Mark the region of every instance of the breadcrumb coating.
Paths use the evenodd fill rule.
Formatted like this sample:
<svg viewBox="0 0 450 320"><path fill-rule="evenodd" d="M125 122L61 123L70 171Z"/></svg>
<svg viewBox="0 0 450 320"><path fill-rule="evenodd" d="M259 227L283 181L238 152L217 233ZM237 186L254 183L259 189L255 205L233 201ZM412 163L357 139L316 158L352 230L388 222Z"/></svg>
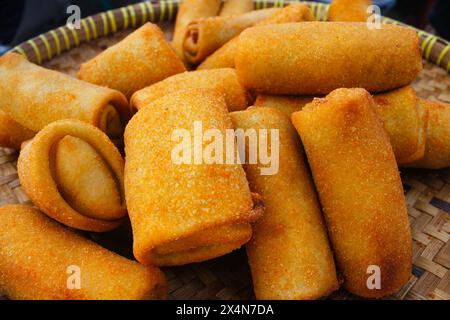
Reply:
<svg viewBox="0 0 450 320"><path fill-rule="evenodd" d="M263 195L266 209L264 216L254 224L253 238L246 246L250 266L252 274L254 290L257 299L315 299L329 294L338 288L338 284L333 257L328 240L327 233L312 179L306 164L302 146L295 130L286 114L274 109L261 107L251 108L245 111L231 113L231 117L236 128L255 129L279 130L279 170L277 174L268 176L261 175L258 168L260 164L243 165L252 191Z"/></svg>
<svg viewBox="0 0 450 320"><path fill-rule="evenodd" d="M10 299L29 300L112 300L163 299L167 297L167 289L165 277L161 271L154 267L146 267L113 253L65 228L30 206L20 205L9 205L0 208L0 291L6 294ZM79 289L69 287L71 272L70 266L78 267L80 279Z"/></svg>
<svg viewBox="0 0 450 320"><path fill-rule="evenodd" d="M252 233L250 223L261 215L261 201L253 201L242 166L238 164L177 164L172 161L172 150L180 142L172 140L172 133L177 129L187 129L193 138L194 122L201 121L204 130L216 129L225 135L225 130L233 128L223 95L217 91L206 89L192 89L167 95L142 108L132 119L126 129L125 136L126 161L125 170L125 184L126 198L134 235L134 253L137 260L144 264L167 265L178 265L207 260L224 254L238 248L249 240ZM203 140L203 148L209 143Z"/></svg>
<svg viewBox="0 0 450 320"><path fill-rule="evenodd" d="M411 83L422 69L422 63L417 32L409 28L393 25L383 25L381 29L369 29L365 23L317 22L304 22L259 26L250 28L241 33L235 60L239 80L247 89L254 90L258 93L302 95L327 94L337 88L361 87L371 92L376 92L394 89Z"/></svg>
<svg viewBox="0 0 450 320"><path fill-rule="evenodd" d="M349 291L360 296L374 298L386 296L398 291L410 279L412 266L412 241L402 184L392 148L382 123L376 113L373 100L368 92L362 89L337 89L323 99L316 99L302 110L292 115L292 120L303 142L321 202L339 271L344 275L344 287ZM380 267L380 289L368 289L367 282L369 277L368 268L373 265Z"/></svg>

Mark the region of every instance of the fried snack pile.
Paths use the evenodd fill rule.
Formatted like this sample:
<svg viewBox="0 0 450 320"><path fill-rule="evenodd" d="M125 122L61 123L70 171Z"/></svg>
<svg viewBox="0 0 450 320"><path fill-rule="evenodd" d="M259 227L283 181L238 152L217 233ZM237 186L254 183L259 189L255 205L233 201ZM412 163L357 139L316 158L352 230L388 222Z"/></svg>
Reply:
<svg viewBox="0 0 450 320"><path fill-rule="evenodd" d="M18 54L10 53L0 58L0 147L21 149L17 165L21 187L36 207L19 205L0 207L0 290L13 299L166 299L168 291L164 275L156 266L176 266L206 261L246 247L256 299L319 299L342 287L362 297L377 298L397 293L412 275L412 239L398 166L437 169L450 167L450 104L418 98L411 84L422 69L418 35L413 29L389 24L373 30L366 26L368 1L333 1L330 11L331 22L317 22L307 4L293 3L285 7L252 11L253 1L183 0L177 15L173 39L169 40L156 24L146 23L123 40L82 65L77 79L34 65ZM130 261L86 239L126 225L129 219L132 229L129 236L136 261ZM252 147L238 144L251 138L250 132L278 132L265 141L270 155L277 154L277 170L268 175L262 175L264 142ZM81 289L68 290L67 267L78 266L83 274ZM220 151L242 161L220 161ZM380 280L370 283L371 272L379 273ZM247 161L252 149L258 151L253 162Z"/></svg>

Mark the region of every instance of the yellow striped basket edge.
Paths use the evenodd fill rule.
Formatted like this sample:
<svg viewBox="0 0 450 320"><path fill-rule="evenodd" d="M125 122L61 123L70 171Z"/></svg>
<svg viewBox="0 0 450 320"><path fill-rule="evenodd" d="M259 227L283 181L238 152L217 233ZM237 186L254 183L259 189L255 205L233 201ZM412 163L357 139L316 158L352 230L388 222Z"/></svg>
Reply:
<svg viewBox="0 0 450 320"><path fill-rule="evenodd" d="M156 23L166 21L174 21L179 6L180 0L164 0L160 1L146 1L118 9L105 12L82 19L80 29L72 29L67 26L63 26L22 43L11 50L25 56L34 63L41 64L83 43L113 34L122 30L136 28L149 21ZM421 30L415 29L420 37L420 45L423 58L441 67L450 73L450 42ZM310 1L264 0L254 0L255 10L272 7L282 7L294 2L303 2L310 6L317 20L327 21L329 4ZM386 23L407 26L401 22L382 16L382 23Z"/></svg>

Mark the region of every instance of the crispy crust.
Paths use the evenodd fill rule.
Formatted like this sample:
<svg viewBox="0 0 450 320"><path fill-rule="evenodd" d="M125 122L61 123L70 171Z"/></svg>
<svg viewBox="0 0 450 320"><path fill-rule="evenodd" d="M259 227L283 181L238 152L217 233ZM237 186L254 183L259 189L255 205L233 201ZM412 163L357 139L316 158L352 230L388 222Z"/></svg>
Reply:
<svg viewBox="0 0 450 320"><path fill-rule="evenodd" d="M252 11L254 7L253 1L251 0L226 0L223 4L221 9L220 12L220 16L224 17L228 17L232 16L239 15Z"/></svg>
<svg viewBox="0 0 450 320"><path fill-rule="evenodd" d="M338 288L338 284L333 257L328 240L327 233L312 179L306 165L302 147L295 130L286 115L275 109L261 107L249 109L247 111L230 113L236 129L256 129L279 130L280 149L279 172L272 176L262 176L259 171L259 165L243 165L252 190L259 193L264 197L266 209L263 218L255 223L252 240L246 245L256 298L261 299L315 299L329 294Z"/></svg>
<svg viewBox="0 0 450 320"><path fill-rule="evenodd" d="M145 87L162 80L167 77L178 73L186 71L182 62L165 39L163 33L157 25L147 23L140 28L115 45L109 48L91 60L82 64L77 75L79 79L92 83L117 90L121 92L128 98L135 92Z"/></svg>
<svg viewBox="0 0 450 320"><path fill-rule="evenodd" d="M0 290L6 294L10 299L51 300L57 299L66 300L70 299L105 300L163 299L167 297L167 287L165 277L159 269L152 267L145 267L109 251L94 243L68 230L50 219L32 207L21 205L8 205L0 209L0 270ZM81 274L81 288L76 290L70 290L67 285L70 277L68 266L79 266Z"/></svg>
<svg viewBox="0 0 450 320"><path fill-rule="evenodd" d="M251 237L251 229L246 225L260 216L260 210L255 210L245 174L240 165L201 164L175 164L171 158L173 149L177 143L171 137L174 129L185 129L192 133L195 121L202 121L203 129L214 128L223 132L232 126L223 96L220 92L206 89L192 89L165 96L143 108L137 113L127 127L125 135L125 144L127 159L125 167L125 187L128 209L133 229L135 257L143 264L170 265L177 265L207 260L226 253L243 245ZM238 235L225 242L214 230L221 228L239 228L229 233ZM182 250L168 255L156 255L155 252L165 253L174 247ZM182 243L173 244L176 240Z"/></svg>
<svg viewBox="0 0 450 320"><path fill-rule="evenodd" d="M315 98L312 96L289 96L273 95L259 94L256 99L252 107L258 107L273 108L278 110L282 112L289 117L290 117L292 113L299 111L307 104L311 102Z"/></svg>
<svg viewBox="0 0 450 320"><path fill-rule="evenodd" d="M333 0L329 8L328 15L330 21L355 22L366 22L370 16L367 12L368 7L372 4L372 0Z"/></svg>
<svg viewBox="0 0 450 320"><path fill-rule="evenodd" d="M104 120L105 113L111 113L111 105L115 111L123 130L130 117L130 110L127 100L120 92L90 84L60 73L40 67L29 62L19 54L11 53L0 58L0 94L2 98L1 109L13 119L26 128L32 131L37 132L50 123L62 119L75 119L84 121L98 127L105 132L108 127Z"/></svg>
<svg viewBox="0 0 450 320"><path fill-rule="evenodd" d="M303 95L326 94L337 88L361 87L371 92L376 92L394 89L411 83L422 69L422 64L417 33L412 29L391 25L385 25L380 29L369 30L365 23L315 22L304 22L300 23L278 24L250 28L241 33L235 62L239 80L245 87L258 93Z"/></svg>
<svg viewBox="0 0 450 320"><path fill-rule="evenodd" d="M131 97L131 106L137 110L168 94L171 94L177 91L190 89L201 88L218 90L223 94L229 111L245 110L251 101L251 96L242 86L237 80L236 71L230 68L199 71L193 71L175 75L153 85L138 91Z"/></svg>
<svg viewBox="0 0 450 320"><path fill-rule="evenodd" d="M375 112L375 105L368 92L362 89L338 89L323 99L316 99L302 110L292 115L292 120L302 139L320 198L338 267L344 278L344 287L351 292L361 296L375 298L386 296L398 291L410 279L412 264L412 242L405 200L402 185L392 149L382 123ZM371 265L378 265L381 270L381 290L369 290L366 283L369 276L366 269Z"/></svg>
<svg viewBox="0 0 450 320"><path fill-rule="evenodd" d="M24 190L33 202L45 213L56 220L68 226L79 229L100 232L112 230L121 224L126 213L123 186L123 179L124 161L119 152L106 135L96 128L83 122L75 120L60 120L49 125L39 132L31 142L25 145L20 154L17 167L20 181ZM75 137L87 143L97 152L99 157L110 170L112 175L117 182L116 187L121 199L119 206L110 217L96 216L96 212L92 212L88 216L75 210L59 191L59 187L52 172L52 150L58 142L66 136ZM86 191L91 186L85 186Z"/></svg>
<svg viewBox="0 0 450 320"><path fill-rule="evenodd" d="M22 143L32 138L35 134L33 131L29 130L22 126L5 113L0 110L0 147L7 148L20 149Z"/></svg>

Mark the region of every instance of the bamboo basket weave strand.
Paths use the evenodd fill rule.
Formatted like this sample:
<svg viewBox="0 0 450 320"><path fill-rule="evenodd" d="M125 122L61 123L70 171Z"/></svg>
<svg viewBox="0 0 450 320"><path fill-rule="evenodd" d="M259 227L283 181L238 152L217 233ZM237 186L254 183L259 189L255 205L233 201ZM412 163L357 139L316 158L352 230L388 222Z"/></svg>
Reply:
<svg viewBox="0 0 450 320"><path fill-rule="evenodd" d="M420 300L443 299L450 300L450 168L437 171L408 169L402 171L402 180L404 184L413 239L413 270L410 280L401 291L387 299L416 299ZM66 26L49 32L13 49L26 55L30 60L42 64L46 67L72 75L76 73L81 63L90 59L105 49L121 40L135 28L147 21L158 22L169 39L172 31L171 20L175 18L178 1L162 1L160 2L147 2L97 15L83 20L82 29L71 31ZM202 263L164 269L168 282L171 299L253 299L251 279L244 250L239 250L226 256ZM428 34L422 33L422 43L429 41L424 47L424 57L431 62L424 61L424 69L413 84L420 97L450 102L450 77L443 66L450 61L450 54L441 51L437 45L444 41L433 36L432 40L427 40ZM21 188L16 169L17 151L6 149L0 149L0 205L11 203L31 203ZM118 231L100 235L84 233L89 237L107 247L131 258L131 238L128 232ZM322 4L310 3L316 16L322 20L326 20L327 6ZM285 5L288 1L255 1L255 8L259 9L266 6ZM328 298L334 299L358 299L341 289ZM440 67L435 64L441 56ZM430 55L425 54L431 44ZM393 23L386 19L386 23Z"/></svg>

